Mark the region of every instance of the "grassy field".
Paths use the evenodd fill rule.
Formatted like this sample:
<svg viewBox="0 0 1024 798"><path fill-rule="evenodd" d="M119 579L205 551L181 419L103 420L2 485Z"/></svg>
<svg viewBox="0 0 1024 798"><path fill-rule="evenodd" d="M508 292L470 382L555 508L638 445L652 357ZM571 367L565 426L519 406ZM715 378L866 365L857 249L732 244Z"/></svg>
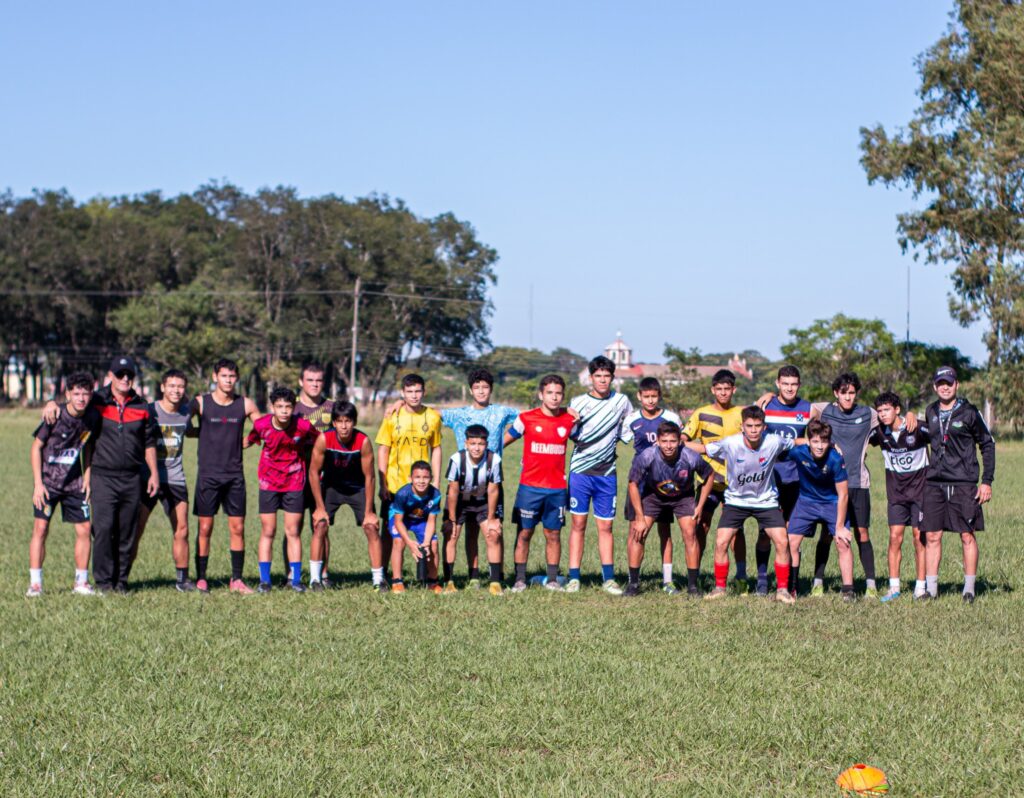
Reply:
<svg viewBox="0 0 1024 798"><path fill-rule="evenodd" d="M746 596L715 603L670 598L654 590L656 557L648 554L649 591L637 600L614 599L597 589L596 539L587 538L586 590L574 597L533 589L520 596L490 597L485 591L438 597L416 590L401 598L370 593L364 540L347 515L333 533L333 570L342 572L342 588L325 594L230 596L226 526L219 519L210 566L216 589L208 597L174 592L169 533L162 517L153 518L134 573L137 589L128 597L85 598L72 595L71 528L56 522L48 546L45 597L25 600L31 495L28 446L33 416L14 412L0 416L0 567L0 796L652 795L834 796L834 776L853 762L866 761L886 770L895 796L1019 795L1024 774L1024 681L1022 677L1024 445L1000 445L997 489L981 544L979 597L973 608L961 604L959 546L948 545L941 577L943 597L929 604L840 603L837 592L788 607ZM874 458L874 535L880 579L886 578L881 461ZM256 574L256 490L250 489L247 578ZM618 524L617 564L625 572L624 524ZM904 578L913 574L910 541L905 544ZM516 482L516 449L505 475ZM833 556L829 588L839 589ZM257 452L248 453L247 468L254 475ZM532 569L542 568L539 540Z"/></svg>

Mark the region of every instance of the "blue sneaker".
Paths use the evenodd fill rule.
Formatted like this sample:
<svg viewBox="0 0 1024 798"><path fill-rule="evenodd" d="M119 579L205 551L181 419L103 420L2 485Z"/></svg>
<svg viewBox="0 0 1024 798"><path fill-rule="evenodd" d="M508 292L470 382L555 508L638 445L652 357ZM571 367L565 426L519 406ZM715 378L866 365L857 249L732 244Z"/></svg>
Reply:
<svg viewBox="0 0 1024 798"><path fill-rule="evenodd" d="M887 603L893 601L897 599L901 596L901 592L898 590L890 590L884 595L879 598L882 603Z"/></svg>

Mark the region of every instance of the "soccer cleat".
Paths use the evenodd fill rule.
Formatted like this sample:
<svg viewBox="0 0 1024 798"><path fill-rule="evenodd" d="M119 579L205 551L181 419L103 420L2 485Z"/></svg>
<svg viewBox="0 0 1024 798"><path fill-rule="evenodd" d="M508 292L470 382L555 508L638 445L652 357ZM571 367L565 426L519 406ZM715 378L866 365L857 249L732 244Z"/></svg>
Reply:
<svg viewBox="0 0 1024 798"><path fill-rule="evenodd" d="M86 582L77 583L74 587L72 593L79 595L96 595L97 592L90 583Z"/></svg>
<svg viewBox="0 0 1024 798"><path fill-rule="evenodd" d="M474 578L469 580L467 584L466 589L472 589L474 590L482 588L481 580L478 578Z"/></svg>
<svg viewBox="0 0 1024 798"><path fill-rule="evenodd" d="M639 596L641 591L639 584L628 583L625 589L622 594L625 597L634 597Z"/></svg>
<svg viewBox="0 0 1024 798"><path fill-rule="evenodd" d="M452 581L446 583L443 589L444 594L448 594L457 593L458 589Z"/></svg>
<svg viewBox="0 0 1024 798"><path fill-rule="evenodd" d="M322 576L320 581L325 589L333 589L336 585L326 574Z"/></svg>
<svg viewBox="0 0 1024 798"><path fill-rule="evenodd" d="M695 599L699 599L703 597L703 591L698 587L687 588L687 594L688 598Z"/></svg>
<svg viewBox="0 0 1024 798"><path fill-rule="evenodd" d="M394 594L405 594L406 590L404 583L401 582L392 584L390 592Z"/></svg>
<svg viewBox="0 0 1024 798"><path fill-rule="evenodd" d="M524 592L527 588L527 583L522 580L517 580L514 584L511 589L510 589L512 593L519 593Z"/></svg>
<svg viewBox="0 0 1024 798"><path fill-rule="evenodd" d="M255 590L259 594L269 594L272 590L272 583L268 582L260 582Z"/></svg>
<svg viewBox="0 0 1024 798"><path fill-rule="evenodd" d="M975 601L975 594L972 592L966 592L962 594L962 600L964 604L972 605Z"/></svg>
<svg viewBox="0 0 1024 798"><path fill-rule="evenodd" d="M750 591L749 583L744 579L735 579L732 584L733 590L736 594L743 595L748 594Z"/></svg>
<svg viewBox="0 0 1024 798"><path fill-rule="evenodd" d="M601 586L602 590L607 593L614 596L619 596L623 595L623 590L619 584L613 579L609 579L604 581Z"/></svg>
<svg viewBox="0 0 1024 798"><path fill-rule="evenodd" d="M386 581L382 581L371 585L371 591L380 594L384 594L390 591L390 587Z"/></svg>
<svg viewBox="0 0 1024 798"><path fill-rule="evenodd" d="M864 594L865 598L878 598L879 595L876 587L866 587Z"/></svg>
<svg viewBox="0 0 1024 798"><path fill-rule="evenodd" d="M757 596L762 597L768 597L768 585L767 580L762 581L758 580L756 584L755 592Z"/></svg>
<svg viewBox="0 0 1024 798"><path fill-rule="evenodd" d="M490 582L488 586L488 591L491 596L500 596L504 594L504 589L500 582Z"/></svg>
<svg viewBox="0 0 1024 798"><path fill-rule="evenodd" d="M197 588L197 584L190 579L186 579L183 581L175 583L175 587L178 592L194 592Z"/></svg>
<svg viewBox="0 0 1024 798"><path fill-rule="evenodd" d="M323 584L320 580L310 581L309 590L312 592L323 592L324 588Z"/></svg>
<svg viewBox="0 0 1024 798"><path fill-rule="evenodd" d="M580 591L581 587L581 583L579 579L572 578L568 580L564 587L565 592L572 593L576 593Z"/></svg>
<svg viewBox="0 0 1024 798"><path fill-rule="evenodd" d="M42 595L43 591L42 586L38 584L31 584L25 594L25 596L30 598L34 597L38 597Z"/></svg>
<svg viewBox="0 0 1024 798"><path fill-rule="evenodd" d="M543 584L545 589L553 592L564 592L565 588L556 579L547 581Z"/></svg>
<svg viewBox="0 0 1024 798"><path fill-rule="evenodd" d="M198 579L195 584L197 591L204 594L208 594L210 591L208 583L206 579Z"/></svg>
<svg viewBox="0 0 1024 798"><path fill-rule="evenodd" d="M704 600L716 600L724 598L727 596L727 592L726 588L716 586L712 591L704 596Z"/></svg>
<svg viewBox="0 0 1024 798"><path fill-rule="evenodd" d="M901 591L895 590L890 589L886 594L880 597L880 601L883 603L888 603L899 599L901 595Z"/></svg>
<svg viewBox="0 0 1024 798"><path fill-rule="evenodd" d="M931 599L930 593L925 592L919 593L914 593L911 599L915 602L925 602Z"/></svg>
<svg viewBox="0 0 1024 798"><path fill-rule="evenodd" d="M662 592L668 595L672 596L677 595L681 592L675 584L671 582L667 582L662 584Z"/></svg>
<svg viewBox="0 0 1024 798"><path fill-rule="evenodd" d="M796 603L795 597L786 589L777 589L775 596L775 600L784 604L792 605Z"/></svg>
<svg viewBox="0 0 1024 798"><path fill-rule="evenodd" d="M237 593L241 595L249 595L254 593L253 589L248 586L242 579L232 579L229 583L229 591Z"/></svg>
<svg viewBox="0 0 1024 798"><path fill-rule="evenodd" d="M853 604L857 602L857 598L856 594L852 591L841 591L841 600L845 603Z"/></svg>
<svg viewBox="0 0 1024 798"><path fill-rule="evenodd" d="M123 596L127 596L130 592L127 586L123 584L119 584L114 587L114 592L119 595Z"/></svg>
<svg viewBox="0 0 1024 798"><path fill-rule="evenodd" d="M305 593L307 589L301 582L299 583L290 583L289 586L292 591L296 593Z"/></svg>
<svg viewBox="0 0 1024 798"><path fill-rule="evenodd" d="M812 588L809 594L810 597L819 597L824 596L825 592L823 584L817 584L812 586Z"/></svg>

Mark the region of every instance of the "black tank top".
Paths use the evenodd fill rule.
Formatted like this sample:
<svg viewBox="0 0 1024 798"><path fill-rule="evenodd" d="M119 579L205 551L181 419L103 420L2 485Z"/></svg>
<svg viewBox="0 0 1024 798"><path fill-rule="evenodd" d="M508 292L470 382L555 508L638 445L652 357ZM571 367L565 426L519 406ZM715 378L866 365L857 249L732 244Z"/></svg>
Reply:
<svg viewBox="0 0 1024 798"><path fill-rule="evenodd" d="M201 420L198 442L198 471L200 475L219 477L243 475L242 446L244 422L246 417L244 397L236 397L230 405L222 406L209 394L203 394Z"/></svg>

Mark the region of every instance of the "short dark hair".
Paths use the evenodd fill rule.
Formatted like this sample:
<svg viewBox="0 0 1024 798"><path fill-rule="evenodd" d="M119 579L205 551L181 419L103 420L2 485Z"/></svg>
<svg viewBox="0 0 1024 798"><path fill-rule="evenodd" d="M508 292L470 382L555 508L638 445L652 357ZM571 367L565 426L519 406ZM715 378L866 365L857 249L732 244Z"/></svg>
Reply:
<svg viewBox="0 0 1024 798"><path fill-rule="evenodd" d="M65 390L69 391L75 388L84 388L89 390L93 390L95 386L95 378L89 373L80 371L71 374L65 378Z"/></svg>
<svg viewBox="0 0 1024 798"><path fill-rule="evenodd" d="M171 368L164 372L161 378L161 384L165 383L168 379L175 378L182 379L187 385L188 381L186 374L181 369Z"/></svg>
<svg viewBox="0 0 1024 798"><path fill-rule="evenodd" d="M832 382L832 392L838 392L851 385L858 393L861 388L861 381L855 372L843 372Z"/></svg>
<svg viewBox="0 0 1024 798"><path fill-rule="evenodd" d="M216 374L223 370L227 370L233 372L238 376L239 374L239 368L236 362L228 358L221 358L213 365L213 373Z"/></svg>
<svg viewBox="0 0 1024 798"><path fill-rule="evenodd" d="M815 437L825 438L830 441L832 440L832 426L826 422L824 422L819 419L813 419L808 424L806 430L806 438L809 440Z"/></svg>
<svg viewBox="0 0 1024 798"><path fill-rule="evenodd" d="M411 373L404 376L401 381L401 386L403 389L417 385L423 387L425 386L425 382L422 376L415 373Z"/></svg>
<svg viewBox="0 0 1024 798"><path fill-rule="evenodd" d="M614 362L604 355L600 355L593 358L588 364L588 372L592 375L599 370L607 370L614 376L616 368Z"/></svg>
<svg viewBox="0 0 1024 798"><path fill-rule="evenodd" d="M494 382L494 378L491 372L484 368L475 368L470 371L467 377L468 385L471 387L479 382L486 382L489 386L493 387Z"/></svg>
<svg viewBox="0 0 1024 798"><path fill-rule="evenodd" d="M657 437L660 437L664 435L674 435L678 437L681 436L681 429L677 423L670 421L664 421L659 424L656 433Z"/></svg>
<svg viewBox="0 0 1024 798"><path fill-rule="evenodd" d="M735 375L730 369L720 369L714 373L711 379L712 386L720 384L727 384L735 386Z"/></svg>
<svg viewBox="0 0 1024 798"><path fill-rule="evenodd" d="M542 392L548 384L557 384L564 390L566 386L563 378L556 374L548 374L541 378L538 388L538 392Z"/></svg>
<svg viewBox="0 0 1024 798"><path fill-rule="evenodd" d="M285 386L278 386L272 390L269 396L269 403L272 405L280 401L284 401L290 404L294 405L296 401L296 396L293 390Z"/></svg>
<svg viewBox="0 0 1024 798"><path fill-rule="evenodd" d="M428 472L428 473L432 473L432 469L430 464L423 460L420 460L413 462L410 468L410 478L412 473L418 470L424 470Z"/></svg>
<svg viewBox="0 0 1024 798"><path fill-rule="evenodd" d="M874 406L876 409L885 405L891 405L892 407L902 409L902 403L899 395L892 391L884 391L877 396L874 402Z"/></svg>
<svg viewBox="0 0 1024 798"><path fill-rule="evenodd" d="M765 421L765 413L763 409L756 405L750 405L742 409L741 416L742 421L753 420Z"/></svg>
<svg viewBox="0 0 1024 798"><path fill-rule="evenodd" d="M315 361L307 361L302 366L300 372L300 379L308 372L324 374L325 370L324 366L320 363Z"/></svg>
<svg viewBox="0 0 1024 798"><path fill-rule="evenodd" d="M785 377L801 379L800 371L796 366L787 364L779 368L777 374L777 380Z"/></svg>
<svg viewBox="0 0 1024 798"><path fill-rule="evenodd" d="M489 436L487 428L479 424L473 424L468 426L465 432L465 437L467 441L470 439L481 439L488 440Z"/></svg>
<svg viewBox="0 0 1024 798"><path fill-rule="evenodd" d="M657 391L660 395L662 391L661 385L658 379L653 377L645 377L640 382L638 388L638 392L651 391Z"/></svg>
<svg viewBox="0 0 1024 798"><path fill-rule="evenodd" d="M333 406L331 413L331 419L332 423L341 418L349 418L353 423L357 423L358 419L358 411L356 407L352 402L346 401L336 401Z"/></svg>

